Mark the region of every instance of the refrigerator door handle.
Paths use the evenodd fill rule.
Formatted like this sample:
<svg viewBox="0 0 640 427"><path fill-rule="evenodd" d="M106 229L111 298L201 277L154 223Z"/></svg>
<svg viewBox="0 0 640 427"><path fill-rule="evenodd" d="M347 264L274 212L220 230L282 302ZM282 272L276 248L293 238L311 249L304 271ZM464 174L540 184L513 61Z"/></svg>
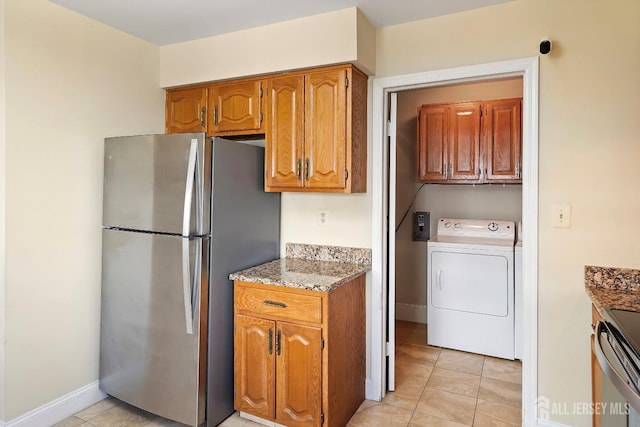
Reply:
<svg viewBox="0 0 640 427"><path fill-rule="evenodd" d="M197 139L192 139L191 144L188 163L185 192L184 199L183 224L182 237L189 237L190 233L191 208L192 204L192 197L196 183L195 175L197 160Z"/></svg>
<svg viewBox="0 0 640 427"><path fill-rule="evenodd" d="M202 238L195 239L196 243L196 253L194 261L193 281L190 274L190 240L187 238L182 238L182 245L183 292L186 327L186 332L191 336L194 332L194 327L195 317L194 312L199 296L199 292L201 276Z"/></svg>
<svg viewBox="0 0 640 427"><path fill-rule="evenodd" d="M203 167L201 157L197 155L198 151L197 148L199 143L198 139L192 139L192 150L195 143L196 149L196 158L194 172L194 176L196 200L195 208L196 207L195 219L196 221L196 233L200 236L203 232L203 209L204 197L203 190L204 192L203 178Z"/></svg>

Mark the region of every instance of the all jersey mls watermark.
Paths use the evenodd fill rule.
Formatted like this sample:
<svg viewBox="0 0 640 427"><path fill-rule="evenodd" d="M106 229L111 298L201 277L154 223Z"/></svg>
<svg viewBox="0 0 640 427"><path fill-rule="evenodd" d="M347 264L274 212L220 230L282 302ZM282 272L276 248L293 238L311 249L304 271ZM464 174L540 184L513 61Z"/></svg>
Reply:
<svg viewBox="0 0 640 427"><path fill-rule="evenodd" d="M625 402L599 402L595 403L589 402L553 402L545 396L540 396L536 401L537 414L539 419L549 420L552 415L591 415L595 414L604 415L614 415L627 416L630 412L630 405Z"/></svg>

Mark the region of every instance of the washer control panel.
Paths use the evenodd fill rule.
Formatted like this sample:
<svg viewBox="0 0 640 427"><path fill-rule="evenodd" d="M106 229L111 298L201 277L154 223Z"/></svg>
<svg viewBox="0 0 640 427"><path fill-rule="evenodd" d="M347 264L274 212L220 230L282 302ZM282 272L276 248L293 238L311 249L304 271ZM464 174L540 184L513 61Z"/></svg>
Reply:
<svg viewBox="0 0 640 427"><path fill-rule="evenodd" d="M437 235L478 237L495 238L515 239L516 229L514 221L491 220L463 219L446 218L442 218L438 220Z"/></svg>

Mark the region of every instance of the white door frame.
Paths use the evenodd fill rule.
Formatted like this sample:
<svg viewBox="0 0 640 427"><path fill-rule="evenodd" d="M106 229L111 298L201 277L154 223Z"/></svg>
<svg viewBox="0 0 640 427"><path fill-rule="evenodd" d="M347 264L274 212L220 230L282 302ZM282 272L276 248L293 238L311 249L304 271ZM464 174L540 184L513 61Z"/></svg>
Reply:
<svg viewBox="0 0 640 427"><path fill-rule="evenodd" d="M391 320L395 319L396 300L395 296L396 283L395 279L396 275L396 211L395 207L396 193L397 169L396 158L397 160L397 142L396 138L397 118L397 93L393 92L389 94L389 115L385 115L388 119L387 133L388 149L388 189L387 202L391 201L394 203L387 203L388 209L388 228L387 232L388 250L387 256L390 261L388 264L388 283L386 295L386 307L384 324L388 324L386 341L387 343L385 353L387 357L387 367L391 367L388 371L385 377L387 381L384 390L395 391L395 323Z"/></svg>
<svg viewBox="0 0 640 427"><path fill-rule="evenodd" d="M523 164L522 203L523 239L526 243L523 248L523 296L524 302L523 325L524 344L523 349L523 394L522 402L523 422L525 426L537 426L536 404L537 396L537 345L538 235L538 123L539 63L537 57L519 59L397 76L374 78L373 86L372 124L373 128L372 185L372 249L370 353L371 378L367 382L366 399L379 400L384 396L386 388L386 307L389 301L387 293L386 273L388 264L386 247L391 228L388 224L388 191L389 151L387 141L388 94L392 92L464 82L519 76L523 77Z"/></svg>

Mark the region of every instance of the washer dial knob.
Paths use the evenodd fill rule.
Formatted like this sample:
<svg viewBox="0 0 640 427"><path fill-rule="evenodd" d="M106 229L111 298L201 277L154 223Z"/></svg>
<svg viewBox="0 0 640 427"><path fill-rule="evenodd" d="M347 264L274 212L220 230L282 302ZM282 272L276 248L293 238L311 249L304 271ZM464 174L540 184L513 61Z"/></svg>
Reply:
<svg viewBox="0 0 640 427"><path fill-rule="evenodd" d="M497 231L499 227L497 223L493 222L492 222L488 224L488 230L492 231L493 232Z"/></svg>

